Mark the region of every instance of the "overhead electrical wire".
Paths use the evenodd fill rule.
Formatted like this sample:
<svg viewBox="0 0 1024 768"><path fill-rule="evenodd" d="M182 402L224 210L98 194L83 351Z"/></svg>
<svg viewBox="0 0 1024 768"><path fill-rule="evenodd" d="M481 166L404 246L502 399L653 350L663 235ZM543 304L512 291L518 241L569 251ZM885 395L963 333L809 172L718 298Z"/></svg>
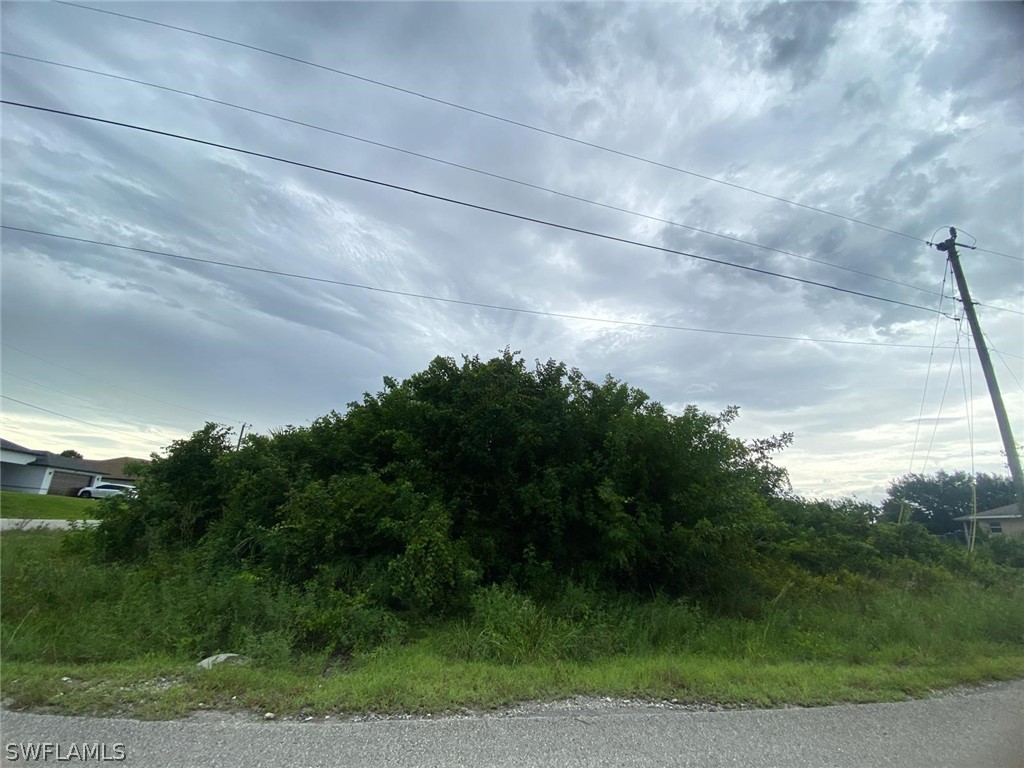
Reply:
<svg viewBox="0 0 1024 768"><path fill-rule="evenodd" d="M61 110L0 99L0 103L27 109L115 126L203 145L304 168L360 182L411 194L459 206L601 239L672 254L786 280L932 313L933 309L920 305L759 268L611 235L456 199L374 179L233 146L122 122Z"/></svg>
<svg viewBox="0 0 1024 768"><path fill-rule="evenodd" d="M965 404L965 414L967 422L970 452L972 482L975 475L975 453L974 430L973 395L973 370L971 366L971 351L969 334L963 334L966 340L967 352L967 366L970 370L970 393L968 385L968 377L965 373L962 349L959 354L960 372Z"/></svg>
<svg viewBox="0 0 1024 768"><path fill-rule="evenodd" d="M58 4L127 19L189 34L276 57L419 98L466 112L587 147L718 184L776 201L882 231L919 242L925 242L921 238L860 219L788 199L638 155L591 142L528 123L470 107L355 73L246 43L184 27L141 17L63 0L51 0ZM1020 257L994 251L987 252L1023 261Z"/></svg>
<svg viewBox="0 0 1024 768"><path fill-rule="evenodd" d="M1008 258L1024 261L1024 258L1018 257L1013 255L978 247L977 244L977 238L970 233L961 228L957 228L958 235L966 235L972 238L973 242L970 246L962 243L956 244L960 247L972 250L981 251L997 255L1004 256ZM936 244L930 241L925 244L931 246ZM947 228L949 227L941 227L938 229ZM932 237L934 238L934 232Z"/></svg>
<svg viewBox="0 0 1024 768"><path fill-rule="evenodd" d="M1024 355L1004 351L1000 352L999 350L993 350L1002 355L1004 355L1018 359L1024 360Z"/></svg>
<svg viewBox="0 0 1024 768"><path fill-rule="evenodd" d="M1021 384L1011 366L1008 364L1000 351L992 347L991 340L983 330L982 332L984 337L989 341L989 349L997 354L997 355L1010 374L1017 386L1018 390L1024 391L1024 388Z"/></svg>
<svg viewBox="0 0 1024 768"><path fill-rule="evenodd" d="M926 374L919 412L919 416L917 421L908 472L912 473L924 411L930 376L936 346L939 323L942 314L942 305L945 298L945 288L950 270L950 264L947 258L939 293L940 297L933 332L933 337L926 370Z"/></svg>
<svg viewBox="0 0 1024 768"><path fill-rule="evenodd" d="M540 316L625 326L699 333L826 344L838 344L919 349L928 349L928 345L841 339L828 339L691 327L671 324L642 322L571 314L442 297L290 272L195 257L54 233L4 224L0 228L8 230L94 245L115 248L150 255L288 278L314 282L442 303Z"/></svg>
<svg viewBox="0 0 1024 768"><path fill-rule="evenodd" d="M13 377L32 385L58 394L78 400L90 405L95 406L99 404L94 400L67 392L38 382L5 369L1 372L4 377Z"/></svg>
<svg viewBox="0 0 1024 768"><path fill-rule="evenodd" d="M522 180L433 156L311 123L183 90L138 79L93 69L1 50L2 55L63 68L162 90L318 131L492 178L576 201L707 235L852 273L934 295L934 291L923 287L875 274L722 233L713 231L572 194Z"/></svg>
<svg viewBox="0 0 1024 768"><path fill-rule="evenodd" d="M1 50L1 55L73 70L162 90L315 130L448 166L599 207L742 244L908 288L931 295L937 295L931 289L864 271L718 232L713 231L568 193L437 157L299 120L183 90L138 79L93 69ZM978 306L1023 315L1022 311L976 302Z"/></svg>
<svg viewBox="0 0 1024 768"><path fill-rule="evenodd" d="M1022 311L1010 308L991 305L976 301L973 303L977 306L1015 314L1024 316L1024 311Z"/></svg>
<svg viewBox="0 0 1024 768"><path fill-rule="evenodd" d="M980 251L1020 261L1024 261L1024 257L1017 256L1001 252L983 248L977 247L977 238L957 227L958 233L965 234L973 239L974 243L970 245L963 243L957 243L957 247L971 250ZM936 234L943 229L951 228L947 226L939 226L933 233L932 238L923 242L930 247L938 244L934 239Z"/></svg>
<svg viewBox="0 0 1024 768"><path fill-rule="evenodd" d="M191 412L218 420L241 424L241 420L233 419L223 420L219 417L206 412L153 397L137 391L129 389L60 363L45 358L14 346L6 342L2 342L2 346L15 352L40 361L49 365L60 368L105 385L151 401L175 408ZM16 229L4 225L3 229Z"/></svg>
<svg viewBox="0 0 1024 768"><path fill-rule="evenodd" d="M971 504L971 526L969 538L969 552L973 550L976 537L977 521L977 482L975 452L975 423L973 407L973 373L970 350L971 339L969 334L963 334L966 339L969 375L970 387L970 394L968 394L968 385L964 372L963 355L960 356L960 370L965 402L965 412L967 423L970 454ZM957 329L962 333L962 327Z"/></svg>
<svg viewBox="0 0 1024 768"><path fill-rule="evenodd" d="M142 436L138 434L133 435L128 433L71 416L48 409L5 395L0 395L3 399L47 413L81 423L109 432L122 435L137 440Z"/></svg>
<svg viewBox="0 0 1024 768"><path fill-rule="evenodd" d="M1017 256L998 251L988 249L976 246L971 249L978 251L1000 256L1019 261L1024 261L1024 257Z"/></svg>
<svg viewBox="0 0 1024 768"><path fill-rule="evenodd" d="M950 365L948 370L934 423L931 437L922 468L922 473L926 470L931 451L933 447L946 396L951 375L960 347L960 330L958 326L957 333L957 338L950 361Z"/></svg>
<svg viewBox="0 0 1024 768"><path fill-rule="evenodd" d="M83 402L94 408L97 407L110 410L109 406L104 405L95 399L81 396L43 384L27 377L16 374L6 369L1 372L4 377L10 376L21 380L36 387L67 397Z"/></svg>

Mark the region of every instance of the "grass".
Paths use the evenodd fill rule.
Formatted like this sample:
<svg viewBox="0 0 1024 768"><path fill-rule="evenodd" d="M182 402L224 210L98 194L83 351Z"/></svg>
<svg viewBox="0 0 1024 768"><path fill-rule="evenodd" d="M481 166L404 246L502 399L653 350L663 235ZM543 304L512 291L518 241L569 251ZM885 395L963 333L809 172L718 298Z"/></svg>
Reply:
<svg viewBox="0 0 1024 768"><path fill-rule="evenodd" d="M95 500L83 499L73 497L32 494L9 491L0 491L0 517L19 519L53 519L76 520L85 519L94 514Z"/></svg>
<svg viewBox="0 0 1024 768"><path fill-rule="evenodd" d="M4 662L2 674L4 693L14 707L77 715L129 716L150 719L178 717L203 709L310 716L400 712L418 714L491 710L533 700L558 700L583 695L712 704L728 707L816 706L842 702L900 701L953 686L1024 677L1024 658L1018 653L966 660L961 665L939 664L896 666L880 661L862 665L803 661L770 662L688 655L683 653L610 658L588 663L561 662L508 665L491 662L457 662L438 654L427 639L411 645L390 649L342 671L309 659L289 666L231 666L199 671L191 662L158 656L127 662L96 664Z"/></svg>
<svg viewBox="0 0 1024 768"><path fill-rule="evenodd" d="M467 618L380 632L373 614L354 609L344 615L346 631L359 619L376 640L344 655L294 652L295 632L307 608L298 595L249 575L203 573L192 563L163 563L148 569L90 563L73 545L77 535L54 532L13 532L0 537L0 578L4 593L0 614L0 684L9 706L63 713L168 718L206 709L311 716L406 712L419 714L487 710L532 700L553 700L585 695L757 707L899 700L953 686L1024 677L1024 586L1018 576L988 587L943 576L907 588L863 582L784 590L758 620L719 616L690 603L660 599L639 603L569 589L561 601L542 606L505 588L481 589ZM197 669L199 658L220 651L240 651L251 658L249 665Z"/></svg>

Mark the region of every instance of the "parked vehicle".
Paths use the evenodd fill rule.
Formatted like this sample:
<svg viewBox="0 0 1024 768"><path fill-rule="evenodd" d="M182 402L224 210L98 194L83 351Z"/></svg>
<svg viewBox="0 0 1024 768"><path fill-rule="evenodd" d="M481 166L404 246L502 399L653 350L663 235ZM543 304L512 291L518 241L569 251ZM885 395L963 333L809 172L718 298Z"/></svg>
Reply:
<svg viewBox="0 0 1024 768"><path fill-rule="evenodd" d="M102 498L116 495L125 494L131 496L136 495L136 487L131 485L123 484L104 483L82 488L77 495L82 498Z"/></svg>

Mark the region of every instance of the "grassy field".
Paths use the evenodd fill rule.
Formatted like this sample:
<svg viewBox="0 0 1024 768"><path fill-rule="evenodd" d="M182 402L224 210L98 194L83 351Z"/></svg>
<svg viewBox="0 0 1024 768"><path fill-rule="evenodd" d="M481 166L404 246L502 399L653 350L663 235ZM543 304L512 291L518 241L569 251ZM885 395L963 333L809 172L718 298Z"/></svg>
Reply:
<svg viewBox="0 0 1024 768"><path fill-rule="evenodd" d="M0 517L20 519L57 519L76 520L90 517L97 501L72 497L31 494L8 491L0 491Z"/></svg>
<svg viewBox="0 0 1024 768"><path fill-rule="evenodd" d="M487 589L469 619L418 626L348 655L290 654L286 635L296 618L287 608L296 597L252 576L216 578L176 561L149 568L92 564L73 546L74 534L17 531L0 537L0 575L4 592L0 626L0 685L11 706L54 712L164 718L211 708L304 717L379 712L435 713L486 710L528 701L595 695L733 706L819 705L837 702L890 701L925 695L945 687L1024 677L1024 587L1018 578L984 587L948 579L879 588L856 583L809 594L781 593L767 613L756 620L719 616L678 600L592 605L583 611L537 604L508 590ZM248 665L199 670L195 664L203 656L222 651L238 651L250 657Z"/></svg>

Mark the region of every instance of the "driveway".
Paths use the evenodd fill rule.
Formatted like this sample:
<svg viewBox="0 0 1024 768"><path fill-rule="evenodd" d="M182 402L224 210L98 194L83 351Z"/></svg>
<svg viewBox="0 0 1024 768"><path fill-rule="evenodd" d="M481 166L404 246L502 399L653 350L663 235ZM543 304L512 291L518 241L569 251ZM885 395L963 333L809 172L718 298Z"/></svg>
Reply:
<svg viewBox="0 0 1024 768"><path fill-rule="evenodd" d="M94 520L72 521L57 519L28 519L0 518L0 532L12 530L36 530L40 529L55 530L68 530L74 527L79 527L83 526L90 527L97 525L99 521Z"/></svg>

